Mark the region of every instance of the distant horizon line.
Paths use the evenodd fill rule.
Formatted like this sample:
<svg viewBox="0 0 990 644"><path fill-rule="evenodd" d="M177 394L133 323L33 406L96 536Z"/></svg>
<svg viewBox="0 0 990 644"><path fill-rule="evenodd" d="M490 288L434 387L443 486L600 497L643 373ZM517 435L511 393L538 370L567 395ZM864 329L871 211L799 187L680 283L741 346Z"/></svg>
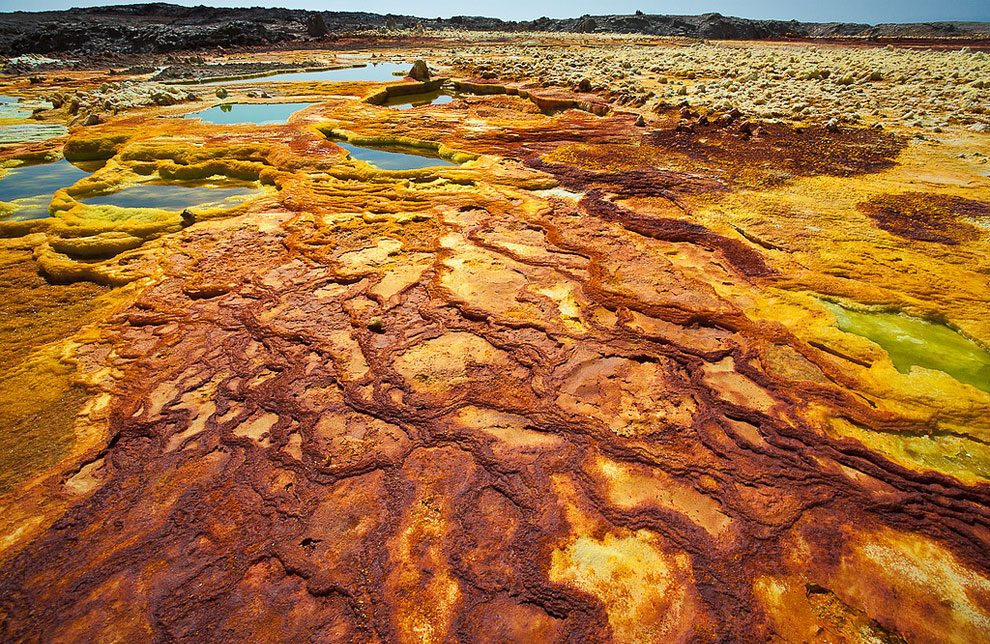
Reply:
<svg viewBox="0 0 990 644"><path fill-rule="evenodd" d="M453 18L479 18L499 20L508 23L530 23L545 19L552 20L572 20L590 17L630 16L697 17L708 15L752 21L794 22L801 24L853 24L875 26L890 24L902 24L972 23L977 24L990 23L990 14L982 19L956 19L951 17L925 20L870 22L851 20L799 20L795 18L755 18L712 11L691 14L653 13L642 11L635 11L631 13L611 13L552 16L545 15L535 18L526 19L504 18L492 15L474 14L452 14L445 16L432 17L421 15L390 12L385 13L373 11L330 9L321 10L290 6L267 6L258 4L239 6L200 4L193 5L153 0L146 2L125 2L96 5L74 6L61 9L17 10L0 10L0 15L18 13L32 14L65 12L69 11L153 5L169 6L190 9L204 8L209 9L244 10L254 9L299 11L309 13L368 14L368 15L410 17L428 20L449 20Z"/></svg>

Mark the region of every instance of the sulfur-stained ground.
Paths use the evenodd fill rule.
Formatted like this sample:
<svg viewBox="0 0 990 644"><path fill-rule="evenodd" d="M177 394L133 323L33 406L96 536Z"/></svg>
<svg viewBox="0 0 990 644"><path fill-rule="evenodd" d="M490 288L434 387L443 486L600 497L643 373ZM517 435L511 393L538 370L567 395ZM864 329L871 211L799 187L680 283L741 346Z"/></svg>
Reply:
<svg viewBox="0 0 990 644"><path fill-rule="evenodd" d="M175 117L222 102L199 85L200 101L109 110L90 126L66 105L40 112L41 123L71 125L67 137L7 145L0 152L8 170L42 160L99 161L93 174L52 191L51 218L0 222L0 640L7 642L984 642L990 640L990 207L990 135L949 120L938 130L767 118L674 97L633 106L605 92L489 77L425 56L447 83L271 83L261 79L226 87L233 102L313 101L284 125L214 125ZM180 212L151 202L135 210L88 204L85 198L127 185L226 182L253 188L248 198ZM387 172L351 158L333 141L418 152L454 163L443 167ZM65 81L9 79L1 91L36 98L114 81L99 72L72 72ZM399 110L378 103L443 85L454 100ZM983 115L984 94L965 109Z"/></svg>

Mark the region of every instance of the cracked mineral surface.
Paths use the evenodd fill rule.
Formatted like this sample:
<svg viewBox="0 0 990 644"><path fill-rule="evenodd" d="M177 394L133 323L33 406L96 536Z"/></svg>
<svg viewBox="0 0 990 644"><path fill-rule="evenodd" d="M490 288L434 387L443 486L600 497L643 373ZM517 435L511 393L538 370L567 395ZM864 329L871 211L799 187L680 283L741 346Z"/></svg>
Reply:
<svg viewBox="0 0 990 644"><path fill-rule="evenodd" d="M349 51L284 51L197 58L198 64L286 71L426 60L430 79L319 81L257 77L210 85L91 70L1 78L0 92L32 108L0 122L49 127L0 147L2 188L24 167L59 161L86 169L65 180L39 172L32 194L0 203L0 640L7 642L987 642L990 638L990 139L986 131L990 65L979 51L745 43L723 45L557 35L536 46L484 35L466 49L427 35L386 46L355 39ZM189 116L223 104L298 103L285 123L212 123ZM416 167L367 163L349 149L416 156ZM49 216L17 216L43 202Z"/></svg>

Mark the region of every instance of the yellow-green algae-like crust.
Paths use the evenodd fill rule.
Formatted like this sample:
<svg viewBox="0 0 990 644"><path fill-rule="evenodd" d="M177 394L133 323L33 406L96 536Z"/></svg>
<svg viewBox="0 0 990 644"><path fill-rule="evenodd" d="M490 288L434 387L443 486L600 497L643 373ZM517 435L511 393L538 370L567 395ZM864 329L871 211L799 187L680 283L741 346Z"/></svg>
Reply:
<svg viewBox="0 0 990 644"><path fill-rule="evenodd" d="M989 178L970 150L986 146L986 135L952 126L937 143L864 126L751 119L707 103L684 107L609 93L471 76L453 68L457 96L449 103L396 111L380 104L390 91L369 83L290 83L266 88L278 96L319 100L283 125L218 127L179 117L188 104L120 113L95 126L74 126L62 150L67 159L107 161L93 176L53 192L50 220L0 229L3 371L0 492L0 639L7 641L658 642L977 642L990 640L990 392L904 352L875 325L921 325L944 346L978 358L990 344ZM181 212L86 205L85 196L147 182L222 182L250 182L258 196L229 207ZM351 158L332 141L419 149L458 165L388 173ZM11 147L3 159L58 154L58 142ZM678 60L710 51L654 42L651 47ZM260 80L233 88L239 102L264 86ZM617 44L589 38L586 52ZM312 52L265 53L292 61ZM899 52L865 48L896 63ZM538 48L520 66L552 55ZM100 81L79 71L76 87ZM399 80L393 93L419 89Z"/></svg>

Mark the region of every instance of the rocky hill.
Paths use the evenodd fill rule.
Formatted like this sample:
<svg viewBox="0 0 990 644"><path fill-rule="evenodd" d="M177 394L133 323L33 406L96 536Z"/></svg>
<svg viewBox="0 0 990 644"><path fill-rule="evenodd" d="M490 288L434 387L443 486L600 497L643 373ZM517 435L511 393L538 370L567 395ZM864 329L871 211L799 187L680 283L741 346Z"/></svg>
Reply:
<svg viewBox="0 0 990 644"><path fill-rule="evenodd" d="M711 13L695 16L648 15L644 14L589 16L561 19L543 17L532 21L509 21L479 16L457 16L447 19L430 19L401 15L386 15L358 12L313 12L290 9L189 7L156 3L152 4L83 8L54 12L14 12L0 14L0 55L41 54L71 52L81 55L104 53L156 53L207 48L267 45L309 38L331 36L361 29L388 28L403 29L416 28L513 31L519 32L540 31L570 33L641 33L649 35L715 39L755 39L845 37L951 39L990 39L990 23L954 22L903 24L812 23L772 20L754 20Z"/></svg>

